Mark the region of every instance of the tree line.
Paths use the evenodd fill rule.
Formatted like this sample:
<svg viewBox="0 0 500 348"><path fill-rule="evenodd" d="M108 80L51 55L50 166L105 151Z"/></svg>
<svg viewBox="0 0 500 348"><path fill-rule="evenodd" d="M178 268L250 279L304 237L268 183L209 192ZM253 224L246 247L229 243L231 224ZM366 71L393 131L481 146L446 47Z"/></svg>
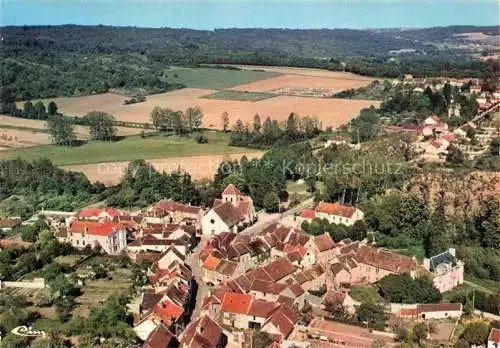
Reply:
<svg viewBox="0 0 500 348"><path fill-rule="evenodd" d="M170 131L176 134L181 135L201 130L203 123L203 112L200 107L190 107L183 111L179 110L175 111L168 108L163 108L156 106L151 112L150 117L153 125L157 130L164 131Z"/></svg>
<svg viewBox="0 0 500 348"><path fill-rule="evenodd" d="M6 98L4 97L0 97L0 113L1 113L15 117L30 119L47 120L49 117L58 115L58 109L57 105L54 101L50 101L46 107L45 103L42 101L38 101L34 104L30 101L24 102L22 109L19 109L13 99Z"/></svg>
<svg viewBox="0 0 500 348"><path fill-rule="evenodd" d="M230 143L231 146L240 146L256 148L265 148L273 146L283 146L307 140L316 136L321 132L321 125L317 118L307 116L301 117L295 113L291 113L285 123L281 124L276 120L272 120L267 116L262 124L259 114L254 115L253 124L250 128L249 124L244 124L239 118L235 123L234 127L231 134ZM222 117L223 129L227 129L228 115L223 113Z"/></svg>

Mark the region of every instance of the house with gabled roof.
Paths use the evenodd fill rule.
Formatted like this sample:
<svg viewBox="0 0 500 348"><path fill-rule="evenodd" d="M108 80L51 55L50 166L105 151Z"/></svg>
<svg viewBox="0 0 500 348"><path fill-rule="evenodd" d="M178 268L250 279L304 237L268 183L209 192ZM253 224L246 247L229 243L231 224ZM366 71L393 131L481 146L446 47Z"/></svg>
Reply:
<svg viewBox="0 0 500 348"><path fill-rule="evenodd" d="M253 204L253 200L248 196L244 195L232 184L230 183L222 193L222 198L215 200L212 208L202 219L202 233L205 235L217 235L223 232L238 232L238 229L252 224L256 221L257 215Z"/></svg>
<svg viewBox="0 0 500 348"><path fill-rule="evenodd" d="M263 331L275 336L285 339L291 334L298 320L298 317L294 310L286 305L281 305L266 321L261 329Z"/></svg>
<svg viewBox="0 0 500 348"><path fill-rule="evenodd" d="M343 224L347 226L351 226L357 221L362 220L364 216L363 212L357 208L353 206L349 206L338 203L329 203L323 202L317 205L315 210L317 218L322 219L327 219L331 223L339 224Z"/></svg>
<svg viewBox="0 0 500 348"><path fill-rule="evenodd" d="M152 331L146 339L144 343L143 348L168 348L176 346L176 341L175 337L169 330L165 325L160 324Z"/></svg>
<svg viewBox="0 0 500 348"><path fill-rule="evenodd" d="M63 238L65 242L69 242L74 248L82 249L89 245L91 248L100 247L105 252L109 254L119 254L127 246L127 232L125 227L121 224L109 221L100 222L90 221L82 221L76 220L71 223L64 238Z"/></svg>
<svg viewBox="0 0 500 348"><path fill-rule="evenodd" d="M199 318L188 325L180 337L180 348L222 348L226 346L227 342L227 338L219 325L207 315L204 315Z"/></svg>
<svg viewBox="0 0 500 348"><path fill-rule="evenodd" d="M322 265L326 265L330 263L330 262L335 256L337 252L336 245L334 241L328 232L322 234L314 237L310 239L306 247L310 248L314 253L316 257L316 261Z"/></svg>
<svg viewBox="0 0 500 348"><path fill-rule="evenodd" d="M224 295L222 302L221 311L223 315L222 320L223 324L238 329L260 329L270 315L283 305L276 302L271 302L255 299L251 295L242 293L226 292Z"/></svg>
<svg viewBox="0 0 500 348"><path fill-rule="evenodd" d="M464 282L464 264L456 258L455 252L455 248L448 248L450 249L433 257L424 259L423 264L424 268L428 271L431 272L434 285L441 293L449 291Z"/></svg>
<svg viewBox="0 0 500 348"><path fill-rule="evenodd" d="M204 215L204 210L200 207L182 203L171 200L161 200L155 204L155 205L148 209L147 214L150 217L158 218L162 223L186 225L194 227L197 234L201 233L201 221Z"/></svg>

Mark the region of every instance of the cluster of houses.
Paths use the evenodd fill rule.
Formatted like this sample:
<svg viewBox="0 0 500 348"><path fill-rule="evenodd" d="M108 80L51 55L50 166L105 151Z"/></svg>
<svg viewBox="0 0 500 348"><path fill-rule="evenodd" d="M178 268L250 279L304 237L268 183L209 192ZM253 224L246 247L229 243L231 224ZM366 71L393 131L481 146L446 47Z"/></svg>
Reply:
<svg viewBox="0 0 500 348"><path fill-rule="evenodd" d="M164 199L144 211L130 213L111 208L88 208L75 213L48 212L43 216L56 231L57 238L78 248L98 248L111 255L126 252L137 264L147 260L151 265L147 273L147 282L135 313L134 330L145 343L145 347L155 348L172 346L191 347L222 347L229 345L239 346L248 341L247 332L257 329L267 333L273 338L276 347L285 346L298 324L305 308L322 311L333 305L339 305L352 315L359 303L351 298L349 292L353 285L370 285L391 274L405 274L430 277L440 292L449 291L463 282L463 262L456 260L454 248L425 260L422 265L414 258L401 255L385 249L372 247L364 241L334 241L328 233L313 236L305 233L298 228L303 221L311 221L316 218L325 219L332 223L350 226L364 218L363 212L357 208L336 203L321 202L313 209L305 209L291 227L274 222L255 234L239 233L242 229L256 222L256 214L251 198L243 195L234 185L229 185L206 213L202 208ZM404 318L456 317L463 309L457 305L440 304L407 306L395 313ZM201 272L197 276L186 263L189 254L203 235L197 262ZM208 284L206 296L202 298L200 315L192 319L199 281ZM438 128L439 122L428 125Z"/></svg>
<svg viewBox="0 0 500 348"><path fill-rule="evenodd" d="M449 291L463 282L463 263L456 259L454 248L425 260L422 265L414 258L398 254L383 248L374 248L361 241L342 240L336 243L328 233L311 236L294 227L280 225L276 222L253 236L231 232L224 232L214 236L204 245L199 255L203 281L212 287L203 301L202 313L212 318L219 318L222 325L232 331L259 329L268 333L278 342L286 341L299 321L300 311L306 306L325 310L330 304L341 305L349 313L353 314L358 303L348 295L352 285L370 285L391 274L405 274L430 277L440 292ZM338 204L321 203L314 209L305 211L299 216L304 220L320 217L336 223L350 225L363 218L363 214L359 209ZM463 310L448 304L438 304L431 308L427 306L404 309L413 311L411 315L419 318L454 317ZM410 312L401 311L401 317L408 317Z"/></svg>

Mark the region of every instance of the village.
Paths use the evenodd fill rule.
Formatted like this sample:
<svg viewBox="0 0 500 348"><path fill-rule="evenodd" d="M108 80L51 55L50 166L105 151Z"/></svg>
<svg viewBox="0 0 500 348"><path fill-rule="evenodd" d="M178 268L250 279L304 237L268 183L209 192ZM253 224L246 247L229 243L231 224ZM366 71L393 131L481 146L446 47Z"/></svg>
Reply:
<svg viewBox="0 0 500 348"><path fill-rule="evenodd" d="M330 318L332 311L339 311L348 317L357 314L362 303L351 296L356 287L367 288L390 275L428 278L440 293L448 292L464 283L464 260L458 260L453 248L419 262L416 258L402 255L384 248L378 248L367 238L360 240L334 240L327 232L314 236L303 232L299 226L316 218L351 227L364 218L364 213L355 206L321 202L315 206L311 203L290 215L256 212L252 198L241 193L237 187L230 183L209 210L169 200L162 200L147 209L131 212L110 208L86 208L76 212L43 211L21 224L32 224L43 218L60 243L67 243L79 250L92 249L112 257L126 255L136 264L147 263L146 282L137 298L126 306L134 318L133 329L145 347L252 347L256 334L265 336L274 347L354 347L393 346L398 336L387 323L394 321L414 325L420 321L432 325L433 330L425 335L437 342L448 342L464 312L463 304L446 302L419 304L384 303L388 321L377 327L370 327L370 321L355 323ZM45 286L42 278L33 281L2 282L1 289ZM3 233L21 223L19 219L2 219L0 223ZM14 238L0 240L2 248L30 244ZM492 328L489 347L497 347L500 341L500 331ZM499 317L488 313L480 313L491 321Z"/></svg>

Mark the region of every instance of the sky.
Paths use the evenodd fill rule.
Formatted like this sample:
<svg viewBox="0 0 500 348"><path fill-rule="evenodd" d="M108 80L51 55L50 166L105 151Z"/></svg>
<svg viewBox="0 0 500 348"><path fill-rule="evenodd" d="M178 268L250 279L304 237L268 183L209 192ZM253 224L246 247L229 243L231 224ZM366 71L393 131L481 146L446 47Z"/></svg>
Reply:
<svg viewBox="0 0 500 348"><path fill-rule="evenodd" d="M500 2L496 0L0 0L0 26L13 25L56 25L61 24L104 25L150 27L191 28L195 29L236 28L350 28L355 29L393 27L407 27L412 28L454 25L500 25Z"/></svg>

